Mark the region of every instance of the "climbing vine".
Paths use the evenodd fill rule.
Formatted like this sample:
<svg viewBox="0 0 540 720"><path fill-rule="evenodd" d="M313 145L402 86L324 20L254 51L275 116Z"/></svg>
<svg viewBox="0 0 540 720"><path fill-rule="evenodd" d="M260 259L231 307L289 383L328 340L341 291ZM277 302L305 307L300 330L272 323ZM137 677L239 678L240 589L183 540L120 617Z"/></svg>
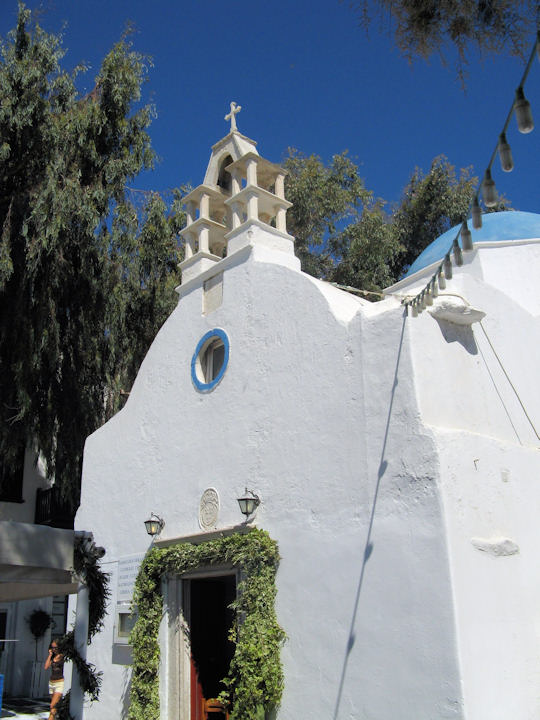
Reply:
<svg viewBox="0 0 540 720"><path fill-rule="evenodd" d="M88 644L96 634L101 630L106 612L107 599L110 595L108 574L103 572L98 562L102 555L93 543L89 545L86 539L76 536L74 548L74 568L75 574L88 587L89 595L89 613ZM74 633L72 629L58 641L58 646L65 659L71 661L77 669L82 689L93 701L98 699L101 682L102 672L98 672L95 666L82 658L74 643ZM62 699L57 707L57 716L59 720L70 720L69 706L70 691Z"/></svg>
<svg viewBox="0 0 540 720"><path fill-rule="evenodd" d="M279 704L283 688L283 675L279 652L286 635L277 622L274 606L276 593L275 577L279 561L278 545L262 530L254 529L245 535L235 534L198 544L184 543L164 548L153 548L146 556L141 566L135 585L134 602L137 607L137 620L130 638L133 649L131 700L128 720L159 720L159 694L158 679L159 653L158 632L162 614L161 577L168 575L179 575L199 567L232 565L242 571L236 599L231 606L236 613L229 636L236 646L227 677L222 679L223 690L219 699L231 708L230 720L258 720L265 711Z"/></svg>

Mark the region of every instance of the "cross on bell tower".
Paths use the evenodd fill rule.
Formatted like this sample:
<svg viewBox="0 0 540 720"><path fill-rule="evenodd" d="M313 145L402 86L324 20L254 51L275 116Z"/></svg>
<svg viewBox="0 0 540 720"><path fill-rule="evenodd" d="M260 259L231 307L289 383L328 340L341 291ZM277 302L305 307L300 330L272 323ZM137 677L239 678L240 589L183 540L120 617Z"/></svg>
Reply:
<svg viewBox="0 0 540 720"><path fill-rule="evenodd" d="M226 115L224 119L231 122L230 132L234 132L237 131L236 115L241 111L242 107L234 101L230 103L230 112Z"/></svg>

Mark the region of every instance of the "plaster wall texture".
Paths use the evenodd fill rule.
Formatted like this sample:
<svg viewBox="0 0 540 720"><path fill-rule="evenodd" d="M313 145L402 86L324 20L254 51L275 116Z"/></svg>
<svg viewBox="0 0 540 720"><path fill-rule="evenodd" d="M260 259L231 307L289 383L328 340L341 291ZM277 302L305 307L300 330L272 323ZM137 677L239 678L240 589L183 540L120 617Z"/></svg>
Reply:
<svg viewBox="0 0 540 720"><path fill-rule="evenodd" d="M540 468L539 450L506 444L489 437L442 430L437 433L441 462L441 479L447 523L460 660L463 676L464 698L468 717L501 719L510 717L531 720L540 716L540 693L538 689L540 625L537 599L540 591L537 568L539 495L537 486Z"/></svg>
<svg viewBox="0 0 540 720"><path fill-rule="evenodd" d="M164 538L198 533L198 506L204 489L215 486L221 501L218 528L239 523L237 500L246 485L262 497L255 522L278 541L282 558L278 575L277 613L288 636L283 652L286 686L279 720L311 716L341 718L464 718L452 591L435 434L422 426L411 362L411 336L399 304L389 299L375 308L332 289L279 262L278 253L256 247L240 264L226 258L221 307L204 316L202 288L193 282L149 349L124 410L86 440L81 501L75 527L93 529L96 543L107 548L107 567L114 570L116 559L145 550L149 543L142 524L152 510L165 518ZM114 618L108 617L103 631L89 649L89 659L104 671L102 701L88 710L88 717L117 718L122 713L129 674L113 643ZM216 326L226 331L230 340L230 364L220 384L210 393L197 393L190 378L190 359L200 337Z"/></svg>
<svg viewBox="0 0 540 720"><path fill-rule="evenodd" d="M502 246L497 248L497 252L489 252L490 248L480 246L477 252L481 262L483 279L486 283L512 298L513 302L519 304L527 312L536 317L540 314L540 295L538 291L537 275L530 271L540 264L540 241L521 244L515 243Z"/></svg>
<svg viewBox="0 0 540 720"><path fill-rule="evenodd" d="M515 247L480 248L469 255L463 269L456 271L447 291L460 294L475 307L488 313L481 323L466 327L436 321L426 312L410 323L412 356L419 408L424 422L432 429L439 456L441 497L447 529L460 664L462 672L466 717L500 719L510 717L531 720L540 716L540 693L538 689L540 615L536 603L540 590L540 579L537 568L540 455L540 442L536 432L540 427L540 387L535 349L540 341L540 291L531 281L540 256L538 244L525 244Z"/></svg>

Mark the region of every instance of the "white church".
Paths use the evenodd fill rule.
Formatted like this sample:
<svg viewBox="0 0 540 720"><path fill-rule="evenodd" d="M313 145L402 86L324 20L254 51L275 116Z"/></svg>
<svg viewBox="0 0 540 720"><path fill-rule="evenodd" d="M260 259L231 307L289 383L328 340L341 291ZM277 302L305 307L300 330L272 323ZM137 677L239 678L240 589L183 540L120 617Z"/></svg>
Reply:
<svg viewBox="0 0 540 720"><path fill-rule="evenodd" d="M150 548L202 543L260 527L277 543L281 557L276 580L276 614L287 637L280 652L285 684L280 704L265 715L280 720L444 720L537 720L540 716L540 382L540 216L521 212L489 214L453 275L415 318L403 305L425 287L452 243L451 232L433 243L382 301L374 304L303 273L286 226L285 170L259 156L255 142L238 131L233 106L230 132L213 146L203 183L186 196L185 256L177 306L151 345L123 410L87 439L77 528L92 529L96 543L107 550L102 567L111 574L112 595L104 629L88 648L88 659L104 672L101 699L84 710L88 720L118 720L128 715L131 671L130 604L139 563ZM204 704L221 679L206 655L227 660L227 605L234 599L241 573L236 567L204 565L178 577L163 577L164 604L160 630L159 711L160 720L219 720ZM203 678L194 679L189 656L196 644ZM154 515L161 531L150 537L143 523ZM242 514L238 499L253 498L253 512Z"/></svg>

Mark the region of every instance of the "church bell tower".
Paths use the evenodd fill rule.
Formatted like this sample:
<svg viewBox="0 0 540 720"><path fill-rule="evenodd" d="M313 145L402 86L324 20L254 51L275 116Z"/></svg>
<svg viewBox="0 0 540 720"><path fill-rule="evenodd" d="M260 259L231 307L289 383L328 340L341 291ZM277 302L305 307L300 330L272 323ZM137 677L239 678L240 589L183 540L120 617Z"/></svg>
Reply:
<svg viewBox="0 0 540 720"><path fill-rule="evenodd" d="M186 207L187 223L181 234L185 240L185 259L179 266L182 272L182 284L188 282L207 270L224 258L233 254L247 246L261 246L287 256L284 263L299 270L301 264L294 256L294 238L286 232L286 211L292 204L285 199L284 184L286 172L283 168L262 158L257 151L256 142L241 134L237 128L236 116L242 107L231 101L230 112L224 118L230 122L230 132L213 146L203 183L188 194L183 201Z"/></svg>

